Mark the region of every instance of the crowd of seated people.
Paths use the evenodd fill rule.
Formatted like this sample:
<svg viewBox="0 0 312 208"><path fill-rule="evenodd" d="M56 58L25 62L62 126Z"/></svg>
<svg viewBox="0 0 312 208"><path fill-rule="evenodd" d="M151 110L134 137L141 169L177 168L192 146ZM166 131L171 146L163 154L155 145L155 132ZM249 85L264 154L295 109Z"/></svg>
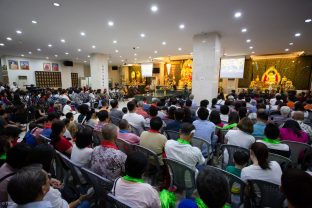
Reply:
<svg viewBox="0 0 312 208"><path fill-rule="evenodd" d="M86 168L99 175L115 182L112 193L136 207L161 207L160 187L154 188L144 181L143 175L146 165L150 160L138 152L124 152L119 149L116 142L119 139L147 148L156 154L162 167L162 174L169 176L168 169L164 168L165 164L162 159L166 158L178 161L194 170L196 177L196 186L199 199L189 198L181 201L178 207L201 207L196 203L203 203L209 207L223 207L227 202L226 197L230 193L225 177L205 167L207 164L219 167L221 165L215 159L226 152L219 152L220 145L227 144L244 148L250 151L250 157L244 152L234 152L234 165L225 167L227 171L247 182L251 180L260 180L282 186L281 191L287 198L289 207L309 207L306 194L294 183L290 183L289 180L297 180L299 185L302 179L294 176L301 176L311 184L312 157L309 151L300 153L300 162L302 170L287 170L283 173L279 162L269 160L269 154L274 153L290 159L293 149L282 141L292 141L311 145L311 98L309 93L298 97L284 94L271 95L267 93L261 94L243 92L237 95L234 91L226 97L222 94L212 101L212 107L207 99L200 101L198 107L192 94L185 101L182 97L165 100L154 99L151 105L143 101L131 100L127 102L127 112L120 111L117 100L110 100L98 90L84 89L70 89L38 94L39 100L47 102L46 109L38 111L38 118L32 122L24 138L19 138L19 134L24 131L23 127L16 124L11 116L10 106L19 102L11 100L9 93L2 93L1 99L3 103L0 110L0 160L2 164L0 168L0 192L1 202L12 201L16 206L41 202L47 207L88 207L85 195L71 200L66 199L62 192L61 182L47 177L50 170L52 158L55 157L55 150L69 158L80 167ZM193 145L192 140L195 136L205 140L212 146L199 148ZM29 187L35 187L31 195L25 195L22 180L29 176ZM165 133L167 130L176 131L179 138L170 140ZM93 139L94 131L102 135L97 145ZM96 109L87 101L102 103ZM48 140L50 144L44 144L41 135ZM212 160L208 151L210 147L214 156ZM26 113L20 110L15 118L19 116ZM34 182L34 178L33 174L38 174L38 180ZM163 180L169 177L159 177L158 180ZM303 194L293 193L292 189ZM311 187L307 190L311 194ZM138 193L142 197L135 197Z"/></svg>

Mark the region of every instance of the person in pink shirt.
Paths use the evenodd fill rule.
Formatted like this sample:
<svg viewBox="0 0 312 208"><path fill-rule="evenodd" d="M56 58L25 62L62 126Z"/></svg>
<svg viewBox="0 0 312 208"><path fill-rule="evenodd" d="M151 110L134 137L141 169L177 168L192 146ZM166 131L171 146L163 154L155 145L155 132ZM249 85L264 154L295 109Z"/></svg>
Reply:
<svg viewBox="0 0 312 208"><path fill-rule="evenodd" d="M308 134L303 131L302 130L299 124L294 120L287 120L283 126L280 130L280 140L287 140L291 141L304 143L308 143L309 139Z"/></svg>
<svg viewBox="0 0 312 208"><path fill-rule="evenodd" d="M118 134L118 138L122 139L132 144L139 144L140 140L140 136L139 138L136 134L130 132L130 127L127 120L123 119L119 122L119 129L120 129Z"/></svg>
<svg viewBox="0 0 312 208"><path fill-rule="evenodd" d="M139 101L137 104L136 113L143 116L145 118L149 117L148 113L145 111L144 112L143 105L144 107L144 102L143 101Z"/></svg>

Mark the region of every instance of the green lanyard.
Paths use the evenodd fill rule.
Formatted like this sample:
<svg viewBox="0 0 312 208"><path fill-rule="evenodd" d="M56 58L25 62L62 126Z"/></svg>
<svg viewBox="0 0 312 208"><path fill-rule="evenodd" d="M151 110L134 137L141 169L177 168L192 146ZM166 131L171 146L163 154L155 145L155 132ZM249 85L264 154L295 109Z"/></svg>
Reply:
<svg viewBox="0 0 312 208"><path fill-rule="evenodd" d="M200 198L196 198L195 201L196 204L198 208L208 208L208 207ZM226 204L222 207L225 208L231 208L231 206Z"/></svg>
<svg viewBox="0 0 312 208"><path fill-rule="evenodd" d="M262 139L264 140L262 141L268 142L266 143L276 144L280 144L281 143L279 139L270 139L266 137Z"/></svg>
<svg viewBox="0 0 312 208"><path fill-rule="evenodd" d="M140 183L144 183L144 180L142 180L144 179L134 178L130 176L127 175L123 177L124 180L132 182Z"/></svg>
<svg viewBox="0 0 312 208"><path fill-rule="evenodd" d="M190 144L190 142L182 139L180 138L176 141L179 142L181 144Z"/></svg>
<svg viewBox="0 0 312 208"><path fill-rule="evenodd" d="M237 123L234 123L223 127L222 129L228 130L226 129L231 129L237 126Z"/></svg>
<svg viewBox="0 0 312 208"><path fill-rule="evenodd" d="M7 156L5 152L4 154L0 156L0 160L6 160Z"/></svg>

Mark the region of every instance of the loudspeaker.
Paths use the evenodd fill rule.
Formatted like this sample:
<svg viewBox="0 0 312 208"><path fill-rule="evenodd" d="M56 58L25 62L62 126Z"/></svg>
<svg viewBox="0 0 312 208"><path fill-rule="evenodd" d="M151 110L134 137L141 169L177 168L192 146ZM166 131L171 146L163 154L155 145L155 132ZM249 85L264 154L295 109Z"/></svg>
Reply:
<svg viewBox="0 0 312 208"><path fill-rule="evenodd" d="M153 72L151 73L155 74L159 74L160 72L160 68L153 68Z"/></svg>
<svg viewBox="0 0 312 208"><path fill-rule="evenodd" d="M112 70L118 70L118 66L112 66Z"/></svg>
<svg viewBox="0 0 312 208"><path fill-rule="evenodd" d="M63 65L66 66L73 66L73 61L63 61Z"/></svg>

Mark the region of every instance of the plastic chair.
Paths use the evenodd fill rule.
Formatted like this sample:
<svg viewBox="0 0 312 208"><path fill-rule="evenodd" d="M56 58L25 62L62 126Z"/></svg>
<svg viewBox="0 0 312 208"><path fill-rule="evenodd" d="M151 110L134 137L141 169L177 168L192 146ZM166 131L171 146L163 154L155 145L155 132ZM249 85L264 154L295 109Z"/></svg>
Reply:
<svg viewBox="0 0 312 208"><path fill-rule="evenodd" d="M122 139L118 138L116 140L116 144L119 149L120 150L126 154L127 154L133 151L134 148L132 144Z"/></svg>
<svg viewBox="0 0 312 208"><path fill-rule="evenodd" d="M244 194L246 183L239 178L239 177L219 168L211 166L207 166L208 169L213 169L215 170L226 177L229 183L229 198L227 200L228 203L231 204L231 187L234 185L238 184L240 188L240 204L243 204L244 200Z"/></svg>
<svg viewBox="0 0 312 208"><path fill-rule="evenodd" d="M119 124L121 120L122 119L112 116L110 116L111 121L114 125L119 126Z"/></svg>
<svg viewBox="0 0 312 208"><path fill-rule="evenodd" d="M287 144L289 147L291 151L291 153L290 158L293 164L293 168L294 167L296 168L298 165L298 160L302 153L302 157L304 153L305 152L311 150L312 150L312 147L307 144L298 142L282 140L281 143Z"/></svg>
<svg viewBox="0 0 312 208"><path fill-rule="evenodd" d="M249 194L249 199L252 206L252 207L261 208L259 207L281 208L285 199L285 197L280 191L279 185L278 185L264 181L258 180L248 180Z"/></svg>
<svg viewBox="0 0 312 208"><path fill-rule="evenodd" d="M142 135L141 134L142 130L139 129L139 128L132 126L134 125L129 124L131 132L137 135L138 136Z"/></svg>
<svg viewBox="0 0 312 208"><path fill-rule="evenodd" d="M193 191L196 187L195 178L195 170L183 163L173 159L163 158L164 162L167 164L171 177L171 182L170 187L175 186L179 189L181 190L185 190L186 199L187 198L191 196Z"/></svg>
<svg viewBox="0 0 312 208"><path fill-rule="evenodd" d="M264 138L261 136L254 136L255 140L262 140Z"/></svg>
<svg viewBox="0 0 312 208"><path fill-rule="evenodd" d="M85 168L80 168L80 170L82 174L92 186L94 188L95 194L96 199L98 204L105 204L106 198L107 198L107 194L112 190L113 186L113 181L112 181L101 176Z"/></svg>
<svg viewBox="0 0 312 208"><path fill-rule="evenodd" d="M150 176L151 180L152 178L151 185L155 185L157 177L160 175L161 171L159 159L158 155L154 152L153 151L139 145L133 145L134 152L135 151L140 152L144 154L148 159L148 166L147 166L145 174L149 176Z"/></svg>
<svg viewBox="0 0 312 208"><path fill-rule="evenodd" d="M289 168L293 167L292 166L292 161L290 159L277 154L269 153L269 155L268 160L271 161L276 161L280 165L283 172Z"/></svg>
<svg viewBox="0 0 312 208"><path fill-rule="evenodd" d="M205 147L207 148L207 155L203 155L209 159L211 158L211 154L212 152L211 148L211 144L207 141L201 138L197 137L194 136L191 141L191 145L198 148L199 148L202 152Z"/></svg>
<svg viewBox="0 0 312 208"><path fill-rule="evenodd" d="M221 153L222 151L221 160L221 167L224 171L226 168L226 166L230 165L234 165L234 153L237 151L242 151L249 155L249 150L241 147L239 146L225 144L221 146ZM226 164L224 160L225 159L224 156L225 150L227 150L228 156L228 161Z"/></svg>
<svg viewBox="0 0 312 208"><path fill-rule="evenodd" d="M39 136L39 140L40 142L38 143L42 143L41 142L45 144L50 144L51 143L51 139L47 137L43 136L45 135L40 134Z"/></svg>
<svg viewBox="0 0 312 208"><path fill-rule="evenodd" d="M169 140L175 140L179 139L179 132L174 131L170 130L165 130L164 132L166 136L168 139Z"/></svg>
<svg viewBox="0 0 312 208"><path fill-rule="evenodd" d="M116 208L133 208L135 207L128 204L128 203L122 200L110 193L107 194L107 199L111 204L112 205Z"/></svg>

